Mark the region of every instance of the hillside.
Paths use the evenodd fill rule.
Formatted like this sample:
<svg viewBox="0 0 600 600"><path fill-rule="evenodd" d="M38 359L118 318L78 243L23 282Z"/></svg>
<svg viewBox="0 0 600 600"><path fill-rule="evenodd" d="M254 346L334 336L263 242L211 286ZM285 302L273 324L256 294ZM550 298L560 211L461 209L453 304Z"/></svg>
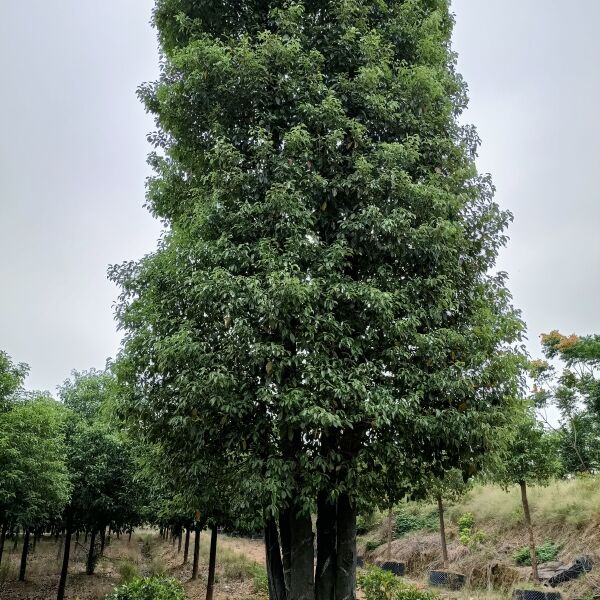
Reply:
<svg viewBox="0 0 600 600"><path fill-rule="evenodd" d="M505 598L517 582L527 581L531 575L531 568L517 565L514 554L527 543L519 492L516 487L506 492L498 487L477 486L460 501L446 507L446 524L451 570L463 573L467 576L469 590L455 597L482 598ZM587 598L600 597L600 477L555 482L547 487L531 488L530 502L537 544L557 551L556 561L569 565L577 556L588 555L594 562L595 566L591 573L558 588L565 598ZM395 534L391 547L391 559L406 563L408 578L424 582L429 568L441 568L442 564L436 507L430 504L409 503L396 507L394 512ZM360 536L359 554L363 554L369 560L387 559L388 551L386 540L387 515L376 513L360 524L369 530ZM471 513L473 524L469 533L460 537L458 524L464 513Z"/></svg>

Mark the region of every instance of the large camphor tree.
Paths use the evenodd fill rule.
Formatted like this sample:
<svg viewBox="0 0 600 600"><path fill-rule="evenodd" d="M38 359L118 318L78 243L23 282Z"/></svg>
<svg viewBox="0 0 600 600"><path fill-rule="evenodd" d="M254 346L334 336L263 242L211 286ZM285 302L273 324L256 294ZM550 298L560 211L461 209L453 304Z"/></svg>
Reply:
<svg viewBox="0 0 600 600"><path fill-rule="evenodd" d="M168 228L155 253L138 262L115 267L110 274L123 288L117 315L126 335L117 369L122 386L121 409L148 439L180 458L182 469L204 460L216 470L222 454L230 472L251 473L255 481L245 509L258 510L267 543L270 596L279 600L339 600L355 597L356 512L369 504L392 503L411 485L459 464L474 473L517 389L518 357L513 348L523 326L511 306L503 275L491 274L510 216L495 205L490 179L478 175L474 163L478 139L473 129L458 124L467 97L449 45L453 23L446 0L307 0L303 2L256 0L157 0L154 16L163 56L160 80L142 87L139 94L158 123L150 162L157 173L148 186L148 207ZM317 513L316 574L311 515Z"/></svg>

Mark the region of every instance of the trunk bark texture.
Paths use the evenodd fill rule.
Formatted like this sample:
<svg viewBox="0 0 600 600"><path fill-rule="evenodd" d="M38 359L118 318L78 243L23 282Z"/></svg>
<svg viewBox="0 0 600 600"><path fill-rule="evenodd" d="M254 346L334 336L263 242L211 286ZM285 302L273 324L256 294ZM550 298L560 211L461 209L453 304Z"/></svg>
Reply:
<svg viewBox="0 0 600 600"><path fill-rule="evenodd" d="M539 580L537 561L537 557L535 540L533 530L530 513L527 495L527 486L525 480L518 483L520 484L522 502L525 520L529 536L529 544L532 567L533 578L537 583Z"/></svg>
<svg viewBox="0 0 600 600"><path fill-rule="evenodd" d="M215 577L216 558L217 542L218 530L216 525L212 527L211 534L209 561L208 576L206 596L206 600L213 600L214 581Z"/></svg>

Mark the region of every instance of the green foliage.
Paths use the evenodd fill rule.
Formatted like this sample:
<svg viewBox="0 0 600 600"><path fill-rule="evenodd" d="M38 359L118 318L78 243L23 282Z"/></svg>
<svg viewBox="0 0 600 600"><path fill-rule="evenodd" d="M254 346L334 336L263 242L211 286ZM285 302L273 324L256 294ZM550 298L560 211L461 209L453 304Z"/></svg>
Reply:
<svg viewBox="0 0 600 600"><path fill-rule="evenodd" d="M560 545L550 542L545 542L545 543L536 547L536 554L538 563L542 563L552 561L556 559L561 549ZM518 564L524 566L531 566L531 556L529 546L525 546L520 548L514 553L513 557Z"/></svg>
<svg viewBox="0 0 600 600"><path fill-rule="evenodd" d="M0 351L0 412L7 410L10 406L10 402L22 388L23 381L29 370L28 366L24 364L15 364L6 352Z"/></svg>
<svg viewBox="0 0 600 600"><path fill-rule="evenodd" d="M136 578L131 581L120 586L107 596L105 600L185 600L185 592L183 587L176 579L146 578Z"/></svg>
<svg viewBox="0 0 600 600"><path fill-rule="evenodd" d="M390 572L381 569L377 567L370 566L365 573L358 576L358 584L360 588L364 593L366 600L435 600L440 597L432 591L420 590L413 586L408 585L404 583L400 579Z"/></svg>
<svg viewBox="0 0 600 600"><path fill-rule="evenodd" d="M457 522L459 530L459 540L461 544L471 547L483 542L487 538L484 532L474 527L475 521L473 513L468 512L461 515Z"/></svg>
<svg viewBox="0 0 600 600"><path fill-rule="evenodd" d="M561 467L556 436L548 433L537 421L534 414L527 408L515 416L515 421L506 434L506 444L502 462L496 474L496 480L506 486L522 482L546 485L550 480L561 472Z"/></svg>
<svg viewBox="0 0 600 600"><path fill-rule="evenodd" d="M110 270L122 291L117 313L126 341L116 370L125 391L119 409L148 440L161 444L184 480L199 479L197 471L240 473L239 514L277 514L292 502L306 513L313 511L319 491L352 495L359 506L398 500L426 468L438 474L458 464L475 468L490 446L516 389L519 359L514 348L523 328L502 277L492 273L510 216L494 203L492 182L477 173L474 162L478 141L473 129L463 127L458 117L466 104L465 84L455 70L450 46L452 19L446 1L377 3L360 0L326 4L244 4L158 0L154 17L165 58L159 81L141 87L140 96L158 124L147 200L150 211L164 222L168 231L154 254ZM415 444L413 440L435 440L435 444Z"/></svg>
<svg viewBox="0 0 600 600"><path fill-rule="evenodd" d="M394 531L396 536L399 537L413 531L421 530L434 531L439 528L439 520L437 512L433 511L422 514L420 513L412 513L403 507L399 507L395 512L395 527Z"/></svg>
<svg viewBox="0 0 600 600"><path fill-rule="evenodd" d="M384 540L376 539L370 539L372 540L367 540L365 547L367 552L371 552L380 547L384 542L385 544Z"/></svg>
<svg viewBox="0 0 600 600"><path fill-rule="evenodd" d="M68 499L72 488L64 458L65 454L64 428L65 410L60 404L46 397L41 397L13 403L8 411L0 414L0 503L0 521L14 523L26 528L46 523L60 515Z"/></svg>

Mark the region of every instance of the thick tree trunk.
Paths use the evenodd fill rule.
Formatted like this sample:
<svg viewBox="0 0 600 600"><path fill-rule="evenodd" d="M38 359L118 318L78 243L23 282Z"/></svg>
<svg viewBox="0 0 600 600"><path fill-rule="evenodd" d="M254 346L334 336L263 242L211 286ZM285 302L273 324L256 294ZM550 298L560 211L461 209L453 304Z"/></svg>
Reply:
<svg viewBox="0 0 600 600"><path fill-rule="evenodd" d="M314 580L314 544L311 517L297 512L299 508L293 507L290 512L290 560L291 564L289 600L314 600L315 595Z"/></svg>
<svg viewBox="0 0 600 600"><path fill-rule="evenodd" d="M68 567L70 555L71 540L72 534L72 513L69 509L67 515L66 531L64 545L64 551L63 560L57 595L57 600L63 600L65 591L68 571Z"/></svg>
<svg viewBox="0 0 600 600"><path fill-rule="evenodd" d="M213 600L214 581L215 577L216 558L217 542L218 530L216 525L214 525L211 532L210 553L209 558L208 579L207 583L206 600Z"/></svg>
<svg viewBox="0 0 600 600"><path fill-rule="evenodd" d="M519 482L521 491L521 495L526 525L528 529L530 554L532 566L532 570L534 581L539 581L539 578L537 564L537 558L535 541L531 519L527 495L527 487L525 481Z"/></svg>
<svg viewBox="0 0 600 600"><path fill-rule="evenodd" d="M200 550L200 538L201 530L199 526L196 526L195 529L194 552L193 561L193 568L191 580L196 580L198 575L198 571Z"/></svg>
<svg viewBox="0 0 600 600"><path fill-rule="evenodd" d="M438 495L437 498L438 510L440 526L440 531L441 545L443 561L443 565L444 569L448 568L448 554L445 527L443 500L441 495Z"/></svg>
<svg viewBox="0 0 600 600"><path fill-rule="evenodd" d="M2 527L0 533L0 563L1 565L5 540L6 536L7 528L7 524L3 522Z"/></svg>
<svg viewBox="0 0 600 600"><path fill-rule="evenodd" d="M286 600L287 597L285 583L277 526L274 519L270 517L267 521L265 528L265 538L266 566L268 578L269 596L269 600Z"/></svg>
<svg viewBox="0 0 600 600"><path fill-rule="evenodd" d="M188 563L189 552L190 532L190 528L186 526L186 531L184 549L184 554L183 563L184 565Z"/></svg>
<svg viewBox="0 0 600 600"><path fill-rule="evenodd" d="M29 549L30 532L29 528L24 531L23 547L22 551L20 568L19 577L19 581L25 581L26 570L28 553Z"/></svg>
<svg viewBox="0 0 600 600"><path fill-rule="evenodd" d="M336 570L337 563L336 552L336 523L337 517L335 504L329 502L325 493L320 493L318 500L318 508L316 528L317 528L317 557L315 586L316 596L316 600L334 600L335 596Z"/></svg>
<svg viewBox="0 0 600 600"><path fill-rule="evenodd" d="M279 521L280 523L280 534L282 559L286 597L290 598L291 563L291 541L290 518L290 509L286 509L281 513Z"/></svg>
<svg viewBox="0 0 600 600"><path fill-rule="evenodd" d="M95 567L95 543L97 532L95 528L92 528L90 535L90 542L87 560L86 569L86 575L93 575Z"/></svg>
<svg viewBox="0 0 600 600"><path fill-rule="evenodd" d="M335 600L356 600L356 565L357 561L356 540L356 510L347 494L341 494L338 499L337 512L337 555Z"/></svg>

